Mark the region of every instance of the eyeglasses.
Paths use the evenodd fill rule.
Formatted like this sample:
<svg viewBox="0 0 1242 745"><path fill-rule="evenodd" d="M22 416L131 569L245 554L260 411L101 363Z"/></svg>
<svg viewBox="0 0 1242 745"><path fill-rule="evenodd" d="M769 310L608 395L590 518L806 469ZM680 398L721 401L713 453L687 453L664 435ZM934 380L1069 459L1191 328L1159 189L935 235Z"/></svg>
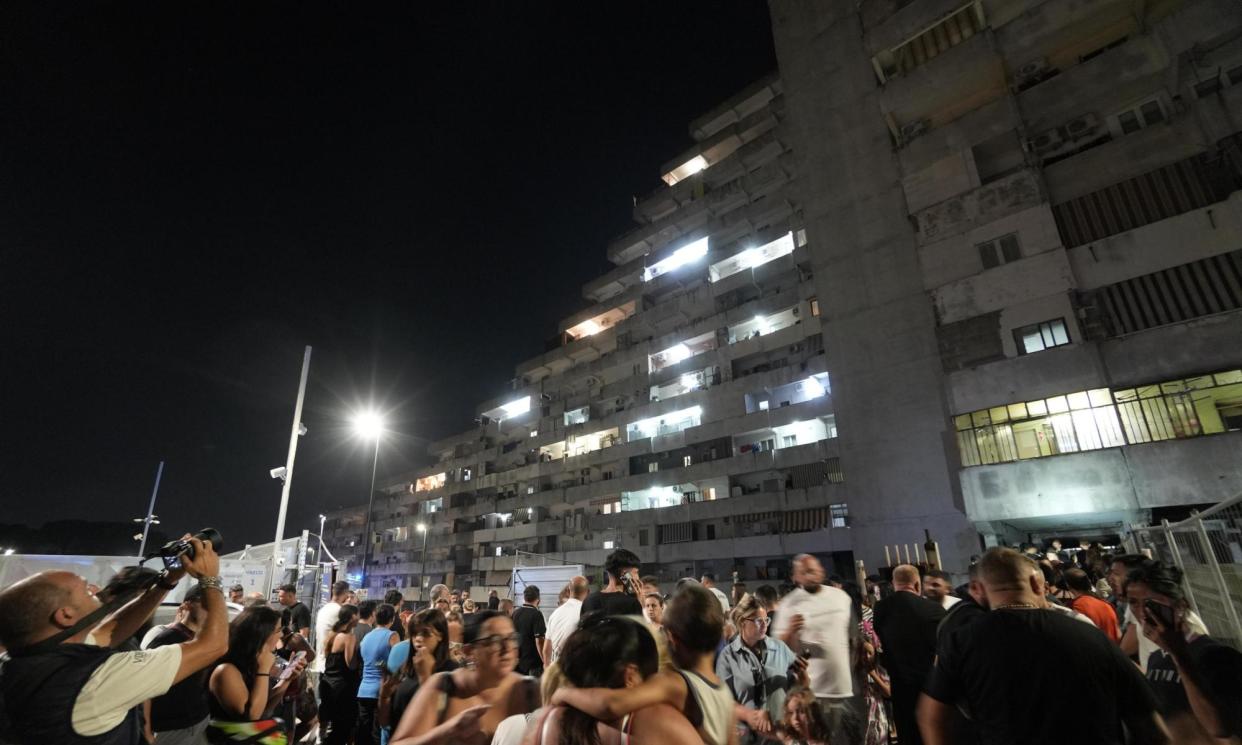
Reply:
<svg viewBox="0 0 1242 745"><path fill-rule="evenodd" d="M500 650L507 646L511 646L516 648L519 644L519 638L518 634L514 633L509 635L492 635L478 639L473 644L477 646Z"/></svg>
<svg viewBox="0 0 1242 745"><path fill-rule="evenodd" d="M767 628L771 624L771 619L765 618L752 617L750 618L743 619L743 623L749 623L754 624L756 628L763 629Z"/></svg>

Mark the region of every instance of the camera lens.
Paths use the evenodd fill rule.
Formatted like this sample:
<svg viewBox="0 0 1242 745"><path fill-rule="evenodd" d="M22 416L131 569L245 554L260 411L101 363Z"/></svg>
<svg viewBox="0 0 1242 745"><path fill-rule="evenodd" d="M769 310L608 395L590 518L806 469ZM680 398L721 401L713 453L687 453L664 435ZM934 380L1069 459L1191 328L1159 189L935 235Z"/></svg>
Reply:
<svg viewBox="0 0 1242 745"><path fill-rule="evenodd" d="M220 532L214 528L205 528L193 536L202 541L211 543L213 548L217 554L222 553L224 544L222 536Z"/></svg>

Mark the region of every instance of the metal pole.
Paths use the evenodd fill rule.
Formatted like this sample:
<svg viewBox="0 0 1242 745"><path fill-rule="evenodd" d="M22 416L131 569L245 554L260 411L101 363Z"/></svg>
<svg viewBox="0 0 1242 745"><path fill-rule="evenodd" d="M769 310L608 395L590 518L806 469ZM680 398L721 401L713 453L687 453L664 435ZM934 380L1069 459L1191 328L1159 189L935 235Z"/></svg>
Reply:
<svg viewBox="0 0 1242 745"><path fill-rule="evenodd" d="M422 554L420 562L419 583L419 590L418 599L421 603L423 599L423 587L425 583L426 567L425 567L427 543L427 539L429 531L429 526L423 530Z"/></svg>
<svg viewBox="0 0 1242 745"><path fill-rule="evenodd" d="M164 467L164 461L160 461L150 501L149 508L144 520L144 528L142 538L140 543L139 558L145 558L145 547L148 539L149 529L153 519L154 507L159 488Z"/></svg>
<svg viewBox="0 0 1242 745"><path fill-rule="evenodd" d="M318 535L319 545L316 554L316 563L317 565L321 564L324 544L323 538L326 516L322 514L320 516L320 530Z"/></svg>
<svg viewBox="0 0 1242 745"><path fill-rule="evenodd" d="M270 599L279 569L279 561L292 480L297 446L301 431L302 413L312 348L306 345L296 402L281 498L269 574L266 585L266 595Z"/></svg>
<svg viewBox="0 0 1242 745"><path fill-rule="evenodd" d="M1185 569L1183 560L1177 542L1176 536L1167 519L1162 519L1162 527L1165 533L1167 542L1171 552L1173 561L1185 578ZM1191 608L1197 613L1199 612L1191 584L1188 580L1184 585L1186 596Z"/></svg>
<svg viewBox="0 0 1242 745"><path fill-rule="evenodd" d="M379 451L380 435L376 433L375 450L370 490L368 495L367 512L364 533L364 551L361 582L363 589L367 588L367 575L369 559L369 551L372 541L370 533L371 518Z"/></svg>

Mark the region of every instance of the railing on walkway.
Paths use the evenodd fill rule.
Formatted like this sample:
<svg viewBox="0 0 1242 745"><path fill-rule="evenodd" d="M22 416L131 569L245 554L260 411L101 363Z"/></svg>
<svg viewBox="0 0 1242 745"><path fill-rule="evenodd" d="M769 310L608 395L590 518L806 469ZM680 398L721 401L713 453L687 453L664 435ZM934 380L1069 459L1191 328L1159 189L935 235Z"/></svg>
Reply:
<svg viewBox="0 0 1242 745"><path fill-rule="evenodd" d="M1242 650L1242 525L1242 493L1188 518L1176 523L1162 522L1161 526L1133 527L1130 537L1136 550L1150 549L1153 557L1176 565L1184 571L1184 586L1190 605L1202 618L1213 638Z"/></svg>

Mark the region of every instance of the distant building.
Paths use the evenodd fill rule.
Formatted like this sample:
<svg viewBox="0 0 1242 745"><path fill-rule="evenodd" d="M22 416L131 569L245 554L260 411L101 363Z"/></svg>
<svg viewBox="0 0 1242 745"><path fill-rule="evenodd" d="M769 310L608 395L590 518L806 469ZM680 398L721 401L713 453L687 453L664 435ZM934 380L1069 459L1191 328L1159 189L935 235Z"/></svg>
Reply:
<svg viewBox="0 0 1242 745"><path fill-rule="evenodd" d="M819 553L839 574L885 564L885 545L922 543L924 528L938 541L947 567L960 570L981 545L1069 535L1112 536L1158 507L1210 503L1242 490L1242 193L1242 17L1234 0L993 2L773 0L771 9L781 74L758 82L690 125L695 145L663 167L665 187L636 201L638 228L607 246L614 269L584 286L588 307L564 320L547 353L519 365L508 393L480 406L476 427L431 445L437 463L386 485L374 505L371 580L375 586L413 587L422 571L420 522L428 526L426 582L499 586L525 552L597 567L612 547L629 547L665 579L708 572L751 580L777 580L798 551ZM338 557L362 546L364 515L356 508L331 515L327 535Z"/></svg>

